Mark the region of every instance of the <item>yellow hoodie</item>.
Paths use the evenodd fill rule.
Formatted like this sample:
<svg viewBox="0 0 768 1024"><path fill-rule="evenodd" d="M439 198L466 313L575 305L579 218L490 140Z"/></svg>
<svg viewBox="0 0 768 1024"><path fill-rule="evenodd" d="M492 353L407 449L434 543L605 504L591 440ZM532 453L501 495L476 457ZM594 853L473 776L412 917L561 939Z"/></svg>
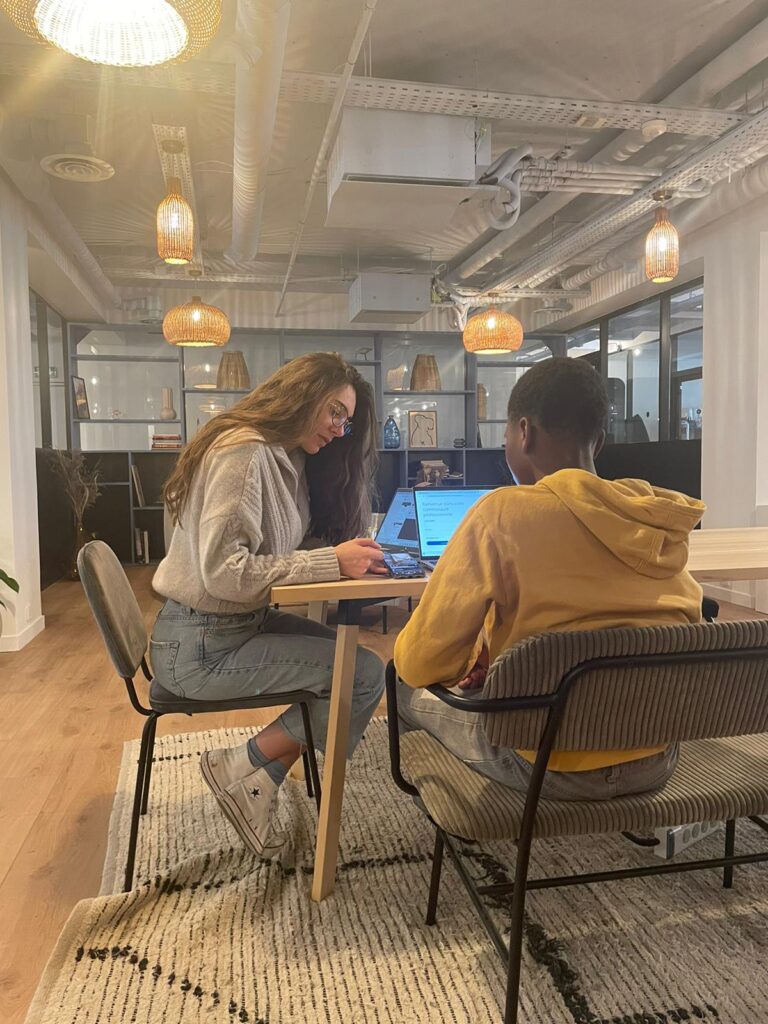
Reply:
<svg viewBox="0 0 768 1024"><path fill-rule="evenodd" d="M438 682L455 683L472 665L478 637L483 626L491 660L521 639L542 632L699 622L702 590L686 570L689 534L706 511L703 502L634 479L607 481L580 469L563 469L530 486L500 488L482 499L467 514L439 561L421 601L395 644L395 661L400 678L416 689ZM552 753L549 770L577 771L594 769L649 756L664 748ZM536 752L519 751L532 762Z"/></svg>

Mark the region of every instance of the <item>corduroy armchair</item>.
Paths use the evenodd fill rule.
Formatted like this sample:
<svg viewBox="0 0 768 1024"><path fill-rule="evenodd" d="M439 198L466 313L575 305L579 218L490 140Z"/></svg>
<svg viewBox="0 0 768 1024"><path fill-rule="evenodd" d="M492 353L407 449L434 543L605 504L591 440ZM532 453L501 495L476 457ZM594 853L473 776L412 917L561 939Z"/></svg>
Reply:
<svg viewBox="0 0 768 1024"><path fill-rule="evenodd" d="M395 665L391 661L386 672L392 775L399 787L418 799L437 828L426 923L434 924L445 845L508 971L504 1024L516 1023L526 890L708 868L723 868L725 886L731 886L734 865L768 860L768 852L736 856L734 849L736 819L748 817L767 832L768 794L768 620L544 634L526 639L501 655L490 668L482 699L462 697L438 685L429 690L456 709L483 713L485 732L494 745L538 751L527 793L518 793L473 771L424 730L399 735ZM543 879L528 879L531 840L574 835L640 831L710 820L726 821L725 850L721 858ZM661 790L603 801L550 801L539 797L551 750L629 749L680 743L680 758L673 776ZM476 886L465 868L452 837L473 841L509 839L517 843L515 881L508 885ZM482 897L513 893L509 950L483 905Z"/></svg>

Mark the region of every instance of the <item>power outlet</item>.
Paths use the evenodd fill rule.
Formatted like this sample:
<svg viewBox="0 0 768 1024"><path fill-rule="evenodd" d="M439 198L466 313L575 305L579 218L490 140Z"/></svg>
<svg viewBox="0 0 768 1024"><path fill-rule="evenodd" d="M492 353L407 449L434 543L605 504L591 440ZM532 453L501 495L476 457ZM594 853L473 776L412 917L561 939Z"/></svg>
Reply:
<svg viewBox="0 0 768 1024"><path fill-rule="evenodd" d="M723 827L723 821L712 821L666 828L657 828L654 833L660 842L654 848L655 855L663 859L670 859L697 842Z"/></svg>

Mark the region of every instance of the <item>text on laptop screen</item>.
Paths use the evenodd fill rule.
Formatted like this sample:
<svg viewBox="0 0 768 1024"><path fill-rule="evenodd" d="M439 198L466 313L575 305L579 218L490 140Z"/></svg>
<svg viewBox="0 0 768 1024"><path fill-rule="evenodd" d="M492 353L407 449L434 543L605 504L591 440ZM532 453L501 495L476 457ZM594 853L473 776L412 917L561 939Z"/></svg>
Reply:
<svg viewBox="0 0 768 1024"><path fill-rule="evenodd" d="M384 548L396 548L417 555L419 550L417 525L413 494L412 489L400 489L395 492L392 502L380 527L376 537L377 542Z"/></svg>
<svg viewBox="0 0 768 1024"><path fill-rule="evenodd" d="M413 490L416 504L421 557L434 559L442 555L451 537L469 509L484 495L493 488L449 488L445 489L427 488L417 489Z"/></svg>

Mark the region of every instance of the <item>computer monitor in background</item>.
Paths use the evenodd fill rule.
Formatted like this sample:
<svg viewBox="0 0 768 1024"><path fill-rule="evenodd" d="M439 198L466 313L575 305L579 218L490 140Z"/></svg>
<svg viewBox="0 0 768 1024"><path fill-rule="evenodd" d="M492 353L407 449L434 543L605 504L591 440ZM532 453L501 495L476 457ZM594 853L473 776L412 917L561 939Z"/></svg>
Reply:
<svg viewBox="0 0 768 1024"><path fill-rule="evenodd" d="M396 492L377 533L376 540L384 550L395 552L406 552L418 557L419 551L419 546L413 490L409 488L400 488Z"/></svg>
<svg viewBox="0 0 768 1024"><path fill-rule="evenodd" d="M456 529L470 508L483 496L494 489L489 487L467 488L418 488L414 489L420 556L423 560L434 561L441 556Z"/></svg>

